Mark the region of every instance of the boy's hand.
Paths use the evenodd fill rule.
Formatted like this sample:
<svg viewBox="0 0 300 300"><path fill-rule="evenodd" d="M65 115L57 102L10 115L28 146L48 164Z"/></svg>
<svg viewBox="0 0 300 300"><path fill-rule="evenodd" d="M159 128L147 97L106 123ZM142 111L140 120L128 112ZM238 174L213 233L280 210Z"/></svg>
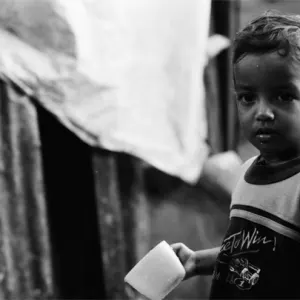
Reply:
<svg viewBox="0 0 300 300"><path fill-rule="evenodd" d="M171 245L171 246L181 262L186 272L184 279L185 280L195 275L196 273L196 262L195 251L192 250L188 248L185 244L181 243L175 243Z"/></svg>

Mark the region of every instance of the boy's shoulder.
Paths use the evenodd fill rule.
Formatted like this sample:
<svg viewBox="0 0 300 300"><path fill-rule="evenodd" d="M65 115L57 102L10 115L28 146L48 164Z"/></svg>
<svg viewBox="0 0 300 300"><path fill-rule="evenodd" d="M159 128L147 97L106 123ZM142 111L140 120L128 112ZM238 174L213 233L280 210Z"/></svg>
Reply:
<svg viewBox="0 0 300 300"><path fill-rule="evenodd" d="M260 155L256 155L254 156L253 156L248 159L243 163L241 167L247 169L248 169L259 156Z"/></svg>
<svg viewBox="0 0 300 300"><path fill-rule="evenodd" d="M238 178L240 178L245 175L245 174L247 171L252 165L256 160L258 157L258 155L251 157L244 161L240 167L239 171Z"/></svg>

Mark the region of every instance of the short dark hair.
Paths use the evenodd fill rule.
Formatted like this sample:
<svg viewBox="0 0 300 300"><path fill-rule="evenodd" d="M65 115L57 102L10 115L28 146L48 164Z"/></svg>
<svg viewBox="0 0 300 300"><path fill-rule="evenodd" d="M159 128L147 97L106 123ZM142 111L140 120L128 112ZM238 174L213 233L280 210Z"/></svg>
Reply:
<svg viewBox="0 0 300 300"><path fill-rule="evenodd" d="M233 44L233 54L232 61L234 65L236 63L247 54L265 53L269 52L278 51L279 54L283 56L290 54L296 57L300 60L300 15L288 14L283 14L277 11L267 11L262 15L250 22L246 27L236 34L236 37Z"/></svg>

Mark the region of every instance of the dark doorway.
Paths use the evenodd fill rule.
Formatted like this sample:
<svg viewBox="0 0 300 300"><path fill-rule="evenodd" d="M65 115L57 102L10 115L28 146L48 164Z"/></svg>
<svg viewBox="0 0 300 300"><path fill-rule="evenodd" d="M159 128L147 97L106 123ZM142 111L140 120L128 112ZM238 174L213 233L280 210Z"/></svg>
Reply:
<svg viewBox="0 0 300 300"><path fill-rule="evenodd" d="M58 121L54 116L41 107L37 107L42 149L42 154L46 196L53 261L53 265L56 287L59 298L70 299L105 299L102 269L100 239L98 228L98 220L94 188L94 182L91 159L92 149L62 125Z"/></svg>

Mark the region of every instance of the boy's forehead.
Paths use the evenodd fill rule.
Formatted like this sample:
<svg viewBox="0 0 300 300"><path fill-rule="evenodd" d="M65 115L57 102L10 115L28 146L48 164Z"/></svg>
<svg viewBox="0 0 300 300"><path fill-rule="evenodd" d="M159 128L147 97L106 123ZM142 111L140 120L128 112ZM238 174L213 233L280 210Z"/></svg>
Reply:
<svg viewBox="0 0 300 300"><path fill-rule="evenodd" d="M300 63L295 62L294 59L288 56L281 56L276 52L269 52L271 53L259 54L248 54L239 61L234 65L234 76L236 85L253 85L272 84L276 85L280 83L284 83L290 81L300 81Z"/></svg>

